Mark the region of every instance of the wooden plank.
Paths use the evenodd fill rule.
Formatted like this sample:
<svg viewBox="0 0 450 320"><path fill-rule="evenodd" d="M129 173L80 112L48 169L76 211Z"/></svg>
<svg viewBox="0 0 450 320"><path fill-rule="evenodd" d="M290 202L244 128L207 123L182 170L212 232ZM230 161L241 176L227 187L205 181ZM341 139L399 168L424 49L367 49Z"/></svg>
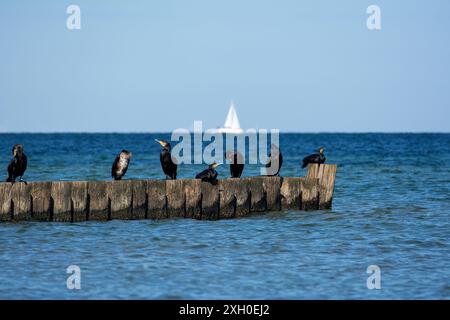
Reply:
<svg viewBox="0 0 450 320"><path fill-rule="evenodd" d="M335 165L326 165L323 169L322 176L321 174L319 183L321 187L320 194L319 205L319 209L323 210L324 209L331 209L332 205L332 201L334 189L335 181L337 166Z"/></svg>
<svg viewBox="0 0 450 320"><path fill-rule="evenodd" d="M143 180L132 181L132 199L133 197L132 206L132 219L145 219L147 212L147 181Z"/></svg>
<svg viewBox="0 0 450 320"><path fill-rule="evenodd" d="M186 202L186 218L201 219L201 204L202 200L201 185L201 180L197 179L187 179L184 183L185 188Z"/></svg>
<svg viewBox="0 0 450 320"><path fill-rule="evenodd" d="M108 193L110 201L110 219L128 220L132 218L132 181L128 180L119 180L115 181L110 181L109 184Z"/></svg>
<svg viewBox="0 0 450 320"><path fill-rule="evenodd" d="M319 183L318 179L305 179L302 184L301 188L301 209L306 211L311 210L317 210L319 207Z"/></svg>
<svg viewBox="0 0 450 320"><path fill-rule="evenodd" d="M72 182L55 181L57 182L52 182L51 189L51 197L53 201L53 206L52 217L51 217L53 221L62 222L72 222L72 205L71 200Z"/></svg>
<svg viewBox="0 0 450 320"><path fill-rule="evenodd" d="M72 222L79 222L86 221L88 218L89 203L88 202L88 182L84 181L75 181L71 183L71 189L72 211Z"/></svg>
<svg viewBox="0 0 450 320"><path fill-rule="evenodd" d="M219 199L219 214L220 212L219 218L222 219L235 218L236 208L236 194L235 189L237 185L236 181L239 179L224 179L219 181L219 190L220 194Z"/></svg>
<svg viewBox="0 0 450 320"><path fill-rule="evenodd" d="M51 211L53 210L52 205L51 197L52 183L50 182L35 182L31 184L32 209L32 219L35 221L50 221L52 217L51 216Z"/></svg>
<svg viewBox="0 0 450 320"><path fill-rule="evenodd" d="M278 176L268 176L263 178L263 186L265 193L266 197L266 201L267 211L281 211L281 196L280 192L282 180L282 178Z"/></svg>
<svg viewBox="0 0 450 320"><path fill-rule="evenodd" d="M219 217L221 219L228 219L230 218L248 216L250 213L250 194L247 183L243 183L241 179L235 178L230 178L228 179L219 180L219 190L220 194L219 201L220 202Z"/></svg>
<svg viewBox="0 0 450 320"><path fill-rule="evenodd" d="M186 210L186 200L185 189L183 180L179 179L180 180L166 180L166 186L167 208L167 214L168 218L184 218Z"/></svg>
<svg viewBox="0 0 450 320"><path fill-rule="evenodd" d="M308 164L307 171L306 179L317 179L319 174L319 165L317 164Z"/></svg>
<svg viewBox="0 0 450 320"><path fill-rule="evenodd" d="M0 221L10 221L12 218L11 195L11 191L12 185L11 183L0 183Z"/></svg>
<svg viewBox="0 0 450 320"><path fill-rule="evenodd" d="M217 220L219 216L219 208L220 204L219 193L219 184L214 185L210 183L206 182L202 182L201 185L202 202L201 203L201 220Z"/></svg>
<svg viewBox="0 0 450 320"><path fill-rule="evenodd" d="M303 184L305 180L304 178L292 178L287 177L283 178L280 190L281 198L281 210L302 210L302 194Z"/></svg>
<svg viewBox="0 0 450 320"><path fill-rule="evenodd" d="M88 220L98 220L102 221L109 220L110 216L111 202L109 198L109 188L110 182L102 181L89 181L87 186L89 198L89 207Z"/></svg>
<svg viewBox="0 0 450 320"><path fill-rule="evenodd" d="M251 212L262 212L266 211L267 207L267 203L266 196L263 183L264 183L264 177L252 177L250 178L245 178L241 179L242 183L246 184L248 188L250 196L250 208Z"/></svg>
<svg viewBox="0 0 450 320"><path fill-rule="evenodd" d="M318 179L319 183L319 205L318 209L330 209L332 204L332 198L334 190L335 179L337 167L335 164L321 164L320 166L317 164L311 164L308 166L307 179Z"/></svg>
<svg viewBox="0 0 450 320"><path fill-rule="evenodd" d="M135 181L131 180L88 182L35 182L26 184L18 182L13 185L9 183L0 183L0 221L17 220L38 220L73 221L119 219L136 219L149 218L156 219L185 217L210 220L245 216L253 212L285 210L311 210L331 208L336 172L336 165L309 165L306 178L254 177L221 180L215 185L195 179Z"/></svg>
<svg viewBox="0 0 450 320"><path fill-rule="evenodd" d="M166 208L167 208L166 187L166 180L148 180L147 183L148 208L148 213L147 218L152 219L164 219L168 218Z"/></svg>
<svg viewBox="0 0 450 320"><path fill-rule="evenodd" d="M17 182L12 185L11 191L11 196L13 204L13 215L12 217L14 221L32 220L32 216L31 214L32 210L31 191L31 183Z"/></svg>
<svg viewBox="0 0 450 320"><path fill-rule="evenodd" d="M242 184L244 183L237 182L237 184L234 189L235 190L236 204L236 217L244 217L250 215L251 211L251 198L250 189L249 189L247 184Z"/></svg>

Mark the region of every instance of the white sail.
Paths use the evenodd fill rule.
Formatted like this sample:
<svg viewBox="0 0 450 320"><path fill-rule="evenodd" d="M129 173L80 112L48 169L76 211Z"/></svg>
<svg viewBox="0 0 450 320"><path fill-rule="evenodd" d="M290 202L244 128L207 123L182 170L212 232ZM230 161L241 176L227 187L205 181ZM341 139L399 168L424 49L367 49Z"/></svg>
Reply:
<svg viewBox="0 0 450 320"><path fill-rule="evenodd" d="M231 103L229 110L224 126L224 128L240 129L240 125L239 120L237 115L236 110L233 103Z"/></svg>
<svg viewBox="0 0 450 320"><path fill-rule="evenodd" d="M240 126L240 124L235 107L234 106L233 102L232 101L223 127L224 128L219 128L218 131L222 133L242 133L243 131Z"/></svg>
<svg viewBox="0 0 450 320"><path fill-rule="evenodd" d="M233 119L233 115L235 112L233 104L232 103L229 110L223 127L226 128L231 128L231 126Z"/></svg>

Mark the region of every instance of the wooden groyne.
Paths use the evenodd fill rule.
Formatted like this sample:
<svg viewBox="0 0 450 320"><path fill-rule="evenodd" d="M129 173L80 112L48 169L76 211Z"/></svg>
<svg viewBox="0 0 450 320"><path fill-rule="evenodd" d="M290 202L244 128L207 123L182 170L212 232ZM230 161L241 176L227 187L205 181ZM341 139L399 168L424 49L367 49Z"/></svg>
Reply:
<svg viewBox="0 0 450 320"><path fill-rule="evenodd" d="M336 165L309 165L306 178L286 177L270 177L262 176L237 179L222 179L215 185L194 179L164 180L81 181L68 181L16 183L0 183L0 221L51 221L74 222L90 220L191 218L206 220L224 219L247 216L251 214L270 211L331 209L336 170Z"/></svg>

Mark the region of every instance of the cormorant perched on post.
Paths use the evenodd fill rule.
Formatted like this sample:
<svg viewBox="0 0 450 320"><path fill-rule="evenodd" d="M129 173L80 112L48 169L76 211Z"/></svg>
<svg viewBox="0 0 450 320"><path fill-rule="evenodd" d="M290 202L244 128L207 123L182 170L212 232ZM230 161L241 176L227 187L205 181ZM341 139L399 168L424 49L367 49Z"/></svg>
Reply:
<svg viewBox="0 0 450 320"><path fill-rule="evenodd" d="M176 179L177 173L177 164L174 163L171 156L171 147L170 143L164 140L160 140L156 139L154 140L159 143L162 147L163 148L160 153L160 160L163 171L166 176L166 179L170 178L171 179Z"/></svg>
<svg viewBox="0 0 450 320"><path fill-rule="evenodd" d="M324 155L324 150L326 150L322 147L320 147L318 151L318 153L314 154L308 156L303 159L303 163L302 168L305 168L309 165L307 164L313 163L320 164L318 165L325 163L326 159L326 158Z"/></svg>
<svg viewBox="0 0 450 320"><path fill-rule="evenodd" d="M230 162L230 169L231 177L234 178L240 178L244 168L244 159L241 153L237 152L229 151L226 155L227 160L231 161Z"/></svg>
<svg viewBox="0 0 450 320"><path fill-rule="evenodd" d="M213 164L209 165L208 169L205 170L196 175L195 179L200 179L203 181L208 182L214 185L217 183L217 178L218 174L216 170L215 169L220 165L216 163L211 163Z"/></svg>
<svg viewBox="0 0 450 320"><path fill-rule="evenodd" d="M112 166L112 177L116 180L121 180L124 175L126 174L132 153L126 150L122 150L118 156L115 159Z"/></svg>
<svg viewBox="0 0 450 320"><path fill-rule="evenodd" d="M22 180L22 176L23 176L26 170L27 166L27 158L23 150L23 145L19 144L15 144L12 150L13 156L13 158L9 164L7 169L8 171L8 177L6 181L9 182L14 183L17 177L20 177L20 182L26 182Z"/></svg>
<svg viewBox="0 0 450 320"><path fill-rule="evenodd" d="M283 157L281 151L277 145L273 144L271 146L271 151L269 155L269 161L266 165L266 174L269 176L278 176L282 166L283 162ZM272 161L273 163L273 168L272 165Z"/></svg>

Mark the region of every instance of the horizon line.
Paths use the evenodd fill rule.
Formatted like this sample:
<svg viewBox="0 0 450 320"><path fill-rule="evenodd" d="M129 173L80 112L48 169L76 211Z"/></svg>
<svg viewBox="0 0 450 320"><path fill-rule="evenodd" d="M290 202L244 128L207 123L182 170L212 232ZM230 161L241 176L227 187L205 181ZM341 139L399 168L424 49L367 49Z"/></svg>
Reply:
<svg viewBox="0 0 450 320"><path fill-rule="evenodd" d="M450 131L280 131L281 134L450 134ZM172 132L170 131L22 131L14 132L0 131L0 134L167 134ZM194 133L193 131L189 131L190 133ZM205 131L201 132L205 134Z"/></svg>

